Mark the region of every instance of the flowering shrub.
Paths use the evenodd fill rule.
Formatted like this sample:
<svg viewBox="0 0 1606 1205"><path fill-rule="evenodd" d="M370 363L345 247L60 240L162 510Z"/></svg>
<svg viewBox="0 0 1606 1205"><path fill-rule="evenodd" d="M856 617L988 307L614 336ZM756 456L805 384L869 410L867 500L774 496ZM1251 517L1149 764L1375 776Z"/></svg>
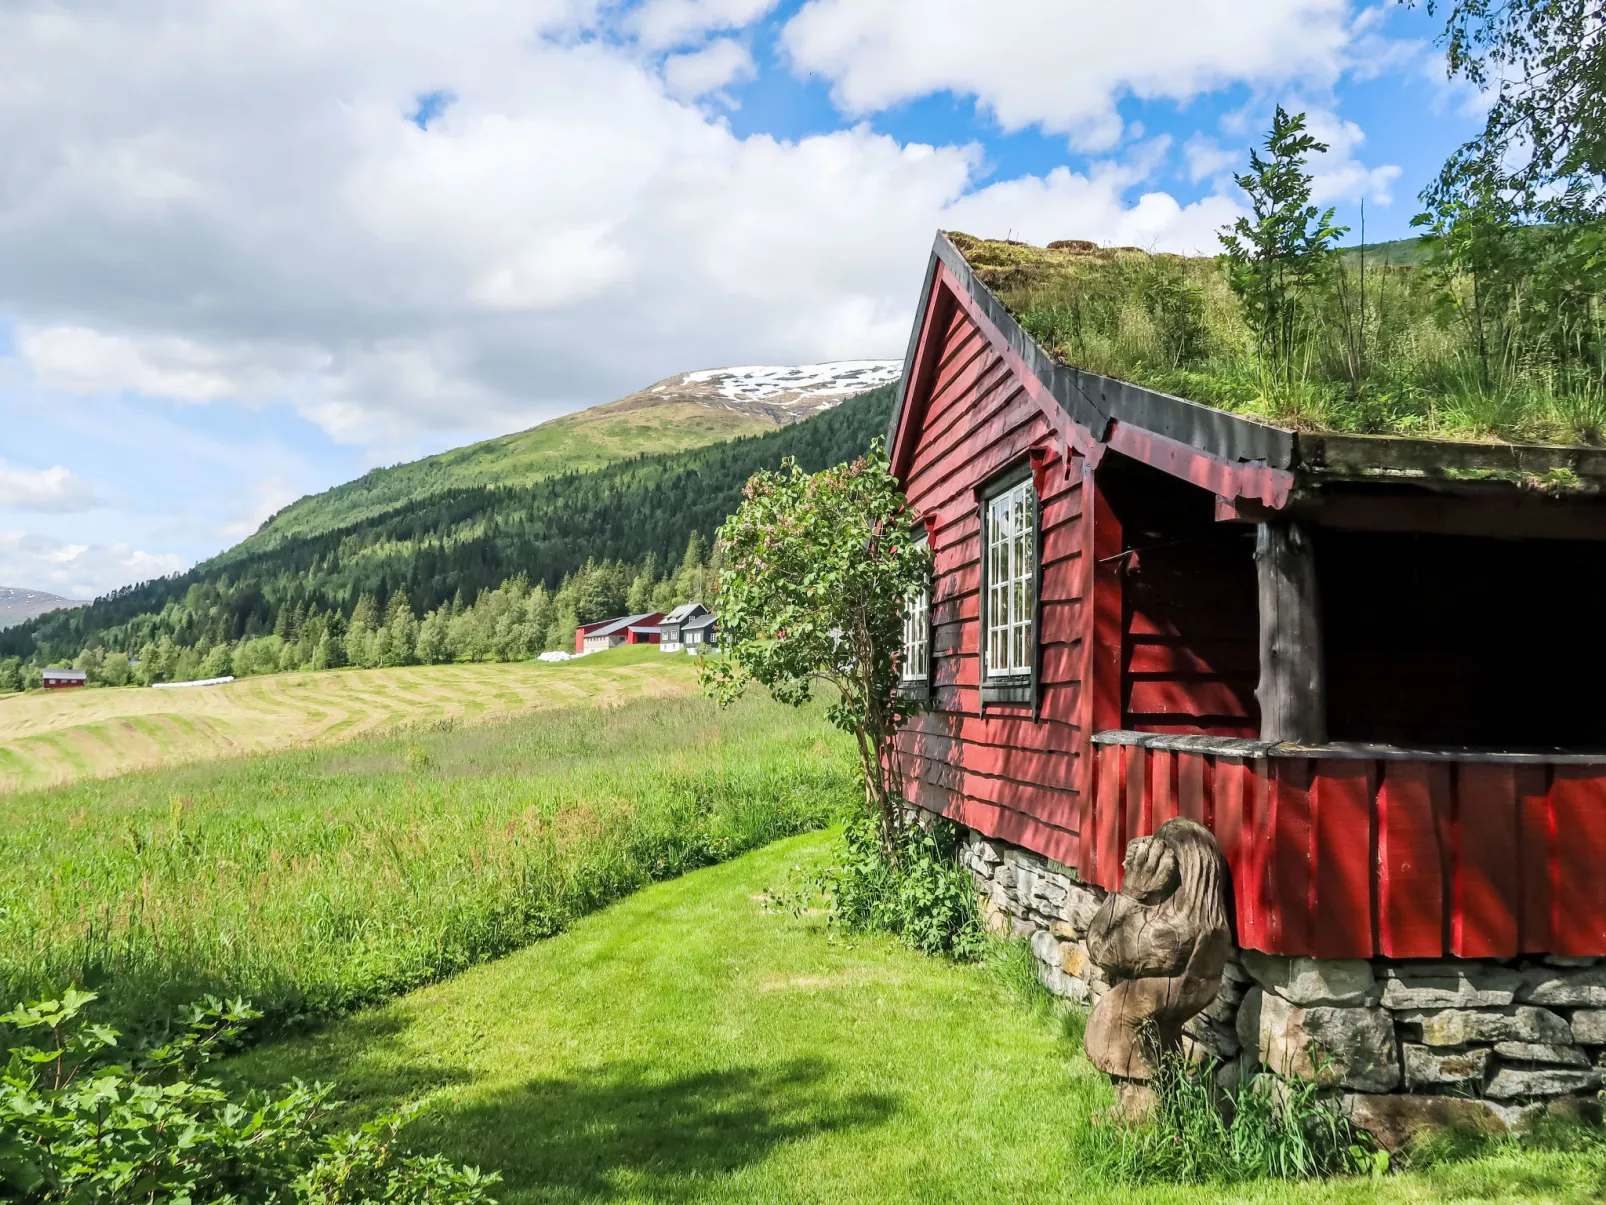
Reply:
<svg viewBox="0 0 1606 1205"><path fill-rule="evenodd" d="M788 458L778 472L758 472L746 483L741 504L720 530L718 540L723 559L716 595L723 651L702 664L703 685L723 704L736 698L750 680L763 684L777 700L797 706L807 702L818 683L835 688L827 713L834 724L855 738L863 772L867 806L878 822L882 852L895 859L903 792L890 743L901 725L919 705L897 694L904 600L929 581L931 553L913 529L914 519L878 439L867 457L810 475Z"/></svg>

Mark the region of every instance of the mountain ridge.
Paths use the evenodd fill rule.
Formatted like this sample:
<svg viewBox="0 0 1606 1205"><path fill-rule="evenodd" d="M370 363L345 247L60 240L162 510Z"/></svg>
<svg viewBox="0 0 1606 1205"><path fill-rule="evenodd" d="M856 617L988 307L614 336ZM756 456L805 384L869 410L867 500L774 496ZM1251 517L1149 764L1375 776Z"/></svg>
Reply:
<svg viewBox="0 0 1606 1205"><path fill-rule="evenodd" d="M89 600L75 600L24 587L0 586L0 629L10 627L54 610L75 608L87 605Z"/></svg>
<svg viewBox="0 0 1606 1205"><path fill-rule="evenodd" d="M856 360L792 366L752 365L692 370L667 377L626 396L517 431L400 464L372 470L357 479L296 500L269 518L235 548L252 552L272 548L291 538L313 536L379 515L394 507L440 491L484 485L521 486L566 473L597 469L638 454L682 451L746 435L762 434L818 414L851 397L896 379L903 367L896 361Z"/></svg>

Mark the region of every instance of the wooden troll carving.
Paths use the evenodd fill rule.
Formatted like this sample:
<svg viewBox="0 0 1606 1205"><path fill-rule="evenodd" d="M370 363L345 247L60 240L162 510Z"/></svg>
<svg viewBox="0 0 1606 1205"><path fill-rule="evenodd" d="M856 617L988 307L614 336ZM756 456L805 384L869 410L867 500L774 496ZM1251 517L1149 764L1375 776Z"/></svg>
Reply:
<svg viewBox="0 0 1606 1205"><path fill-rule="evenodd" d="M1084 1046L1092 1063L1110 1075L1144 1082L1154 1077L1163 1055L1180 1049L1182 1025L1209 1004L1219 990L1231 939L1226 903L1226 865L1212 832L1194 821L1178 818L1167 821L1154 835L1129 842L1121 890L1106 897L1091 923L1088 938L1089 957L1105 972L1112 986L1089 1014Z"/></svg>

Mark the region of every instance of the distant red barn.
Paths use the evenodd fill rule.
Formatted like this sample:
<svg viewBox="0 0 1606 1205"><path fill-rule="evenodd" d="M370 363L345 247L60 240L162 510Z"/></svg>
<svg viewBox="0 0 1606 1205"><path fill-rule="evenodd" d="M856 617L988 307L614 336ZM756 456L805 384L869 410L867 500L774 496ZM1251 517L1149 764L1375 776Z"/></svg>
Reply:
<svg viewBox="0 0 1606 1205"><path fill-rule="evenodd" d="M657 627L665 613L658 612L620 617L579 626L576 630L576 654L605 650L623 644L659 643Z"/></svg>
<svg viewBox="0 0 1606 1205"><path fill-rule="evenodd" d="M1606 651L1598 614L1606 589L1606 452L1294 432L1059 364L1029 337L946 236L937 236L888 440L893 466L933 541L934 579L907 619L904 689L933 703L900 737L897 756L910 802L1066 865L1084 881L1116 889L1126 842L1181 814L1213 828L1232 868L1239 942L1262 951L1330 957L1511 957L1523 952L1606 956ZM1583 483L1569 492L1531 488L1544 479Z"/></svg>

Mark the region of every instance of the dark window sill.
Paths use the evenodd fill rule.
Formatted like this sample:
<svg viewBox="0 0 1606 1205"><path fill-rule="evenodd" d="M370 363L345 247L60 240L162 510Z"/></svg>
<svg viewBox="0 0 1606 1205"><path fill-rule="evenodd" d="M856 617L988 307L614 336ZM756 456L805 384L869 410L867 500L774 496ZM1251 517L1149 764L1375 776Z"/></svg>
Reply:
<svg viewBox="0 0 1606 1205"><path fill-rule="evenodd" d="M928 682L916 680L900 681L895 693L900 698L916 701L925 701L931 699L931 689Z"/></svg>
<svg viewBox="0 0 1606 1205"><path fill-rule="evenodd" d="M1031 679L1025 676L1013 678L992 678L985 681L980 689L981 703L986 704L1032 704L1033 689Z"/></svg>

